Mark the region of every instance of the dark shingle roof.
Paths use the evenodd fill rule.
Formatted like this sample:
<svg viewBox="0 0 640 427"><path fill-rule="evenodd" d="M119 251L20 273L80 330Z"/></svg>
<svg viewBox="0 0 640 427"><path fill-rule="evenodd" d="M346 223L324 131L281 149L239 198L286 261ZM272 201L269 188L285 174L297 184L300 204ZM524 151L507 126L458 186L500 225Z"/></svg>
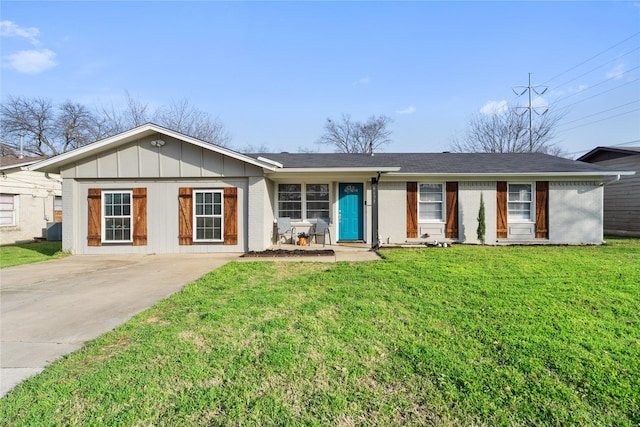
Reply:
<svg viewBox="0 0 640 427"><path fill-rule="evenodd" d="M600 146L590 151L582 156L578 158L578 160L588 162L597 161L604 156L608 154L613 154L614 156L621 157L632 155L640 155L640 147L604 147Z"/></svg>
<svg viewBox="0 0 640 427"><path fill-rule="evenodd" d="M321 153L264 153L249 155L253 157L263 157L283 164L284 168L303 168L400 167L399 173L412 173L421 174L425 173L444 174L502 174L525 173L592 173L605 172L609 169L596 165L539 153L378 153L373 156L366 154Z"/></svg>

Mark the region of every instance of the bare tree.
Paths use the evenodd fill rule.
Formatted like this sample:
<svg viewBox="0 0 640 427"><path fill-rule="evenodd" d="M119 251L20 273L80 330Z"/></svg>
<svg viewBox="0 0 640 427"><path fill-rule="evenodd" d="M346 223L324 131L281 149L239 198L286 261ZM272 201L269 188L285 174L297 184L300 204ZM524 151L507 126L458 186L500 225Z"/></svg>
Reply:
<svg viewBox="0 0 640 427"><path fill-rule="evenodd" d="M155 114L154 119L158 124L178 132L221 146L227 146L230 141L230 137L223 124L216 118L211 118L209 114L197 108L190 103L189 99L186 98L172 103L168 106L159 108Z"/></svg>
<svg viewBox="0 0 640 427"><path fill-rule="evenodd" d="M25 143L23 149L25 153L36 155L58 154L61 148L55 139L55 114L53 105L50 100L43 98L30 99L10 96L7 102L2 104L0 108L1 119L0 123L4 144L16 152L20 151L18 141L23 138ZM15 142L8 142L11 138Z"/></svg>
<svg viewBox="0 0 640 427"><path fill-rule="evenodd" d="M147 104L133 98L126 91L126 106L122 109L117 109L112 105L108 107L102 106L92 110L81 104L68 101L56 106L50 99L40 98L9 97L7 102L0 105L0 132L2 139L0 143L2 153L18 153L20 139L24 140L23 153L34 155L56 155L144 124L149 122L149 108ZM188 100L184 99L165 108L159 108L153 116L157 123L168 128L214 144L225 146L229 144L230 138L223 125L217 118L213 119L206 113L192 106Z"/></svg>
<svg viewBox="0 0 640 427"><path fill-rule="evenodd" d="M94 141L94 127L96 120L91 112L82 104L67 101L59 107L59 112L55 122L53 131L60 145L61 152L65 152L85 145Z"/></svg>
<svg viewBox="0 0 640 427"><path fill-rule="evenodd" d="M452 151L457 152L519 153L524 152L539 152L557 155L561 153L561 148L552 143L556 126L562 117L562 113L547 113L537 117L530 130L528 116L519 114L510 109L503 112L492 114L477 113L470 121L465 134L460 138L455 138L452 143Z"/></svg>
<svg viewBox="0 0 640 427"><path fill-rule="evenodd" d="M144 103L139 100L132 97L128 91L125 91L125 107L121 109L116 109L112 104L108 106L103 105L98 107L96 115L97 119L95 126L98 139L117 134L144 124L149 122L149 109L148 104Z"/></svg>
<svg viewBox="0 0 640 427"><path fill-rule="evenodd" d="M352 121L349 115L343 114L341 121L335 121L330 118L326 120L323 133L317 142L319 144L329 145L334 147L336 152L349 153L373 153L379 150L382 146L391 142L390 136L392 132L388 127L394 121L389 117L384 115L376 116L371 116L366 122Z"/></svg>

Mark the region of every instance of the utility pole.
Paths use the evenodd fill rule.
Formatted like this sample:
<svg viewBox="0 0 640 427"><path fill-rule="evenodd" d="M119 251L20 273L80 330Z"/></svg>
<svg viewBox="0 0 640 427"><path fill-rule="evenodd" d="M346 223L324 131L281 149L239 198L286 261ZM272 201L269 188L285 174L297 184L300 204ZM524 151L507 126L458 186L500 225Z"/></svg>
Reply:
<svg viewBox="0 0 640 427"><path fill-rule="evenodd" d="M539 115L544 115L548 110L548 106L534 107L533 104L532 93L534 93L538 96L542 96L548 89L548 87L539 85L535 86L531 86L531 73L528 73L528 86L516 86L512 88L513 91L518 97L522 95L526 92L528 92L528 106L524 107L522 106L516 107L516 109L528 110L529 118L529 144L530 152L533 152L533 126L532 115L534 111ZM542 113L538 112L537 109L545 109ZM543 88L540 92L537 88Z"/></svg>

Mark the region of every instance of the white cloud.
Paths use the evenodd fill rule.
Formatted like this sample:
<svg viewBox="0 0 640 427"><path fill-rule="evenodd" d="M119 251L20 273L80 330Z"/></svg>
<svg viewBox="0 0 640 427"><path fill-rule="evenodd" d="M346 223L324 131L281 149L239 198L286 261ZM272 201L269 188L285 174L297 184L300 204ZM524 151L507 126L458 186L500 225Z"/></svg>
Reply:
<svg viewBox="0 0 640 427"><path fill-rule="evenodd" d="M415 108L412 106L410 106L406 108L401 110L396 111L397 114L413 114L411 113L415 112Z"/></svg>
<svg viewBox="0 0 640 427"><path fill-rule="evenodd" d="M480 113L488 115L496 115L504 113L508 108L508 101L504 100L499 101L491 101L487 102L484 106L480 108Z"/></svg>
<svg viewBox="0 0 640 427"><path fill-rule="evenodd" d="M360 79L354 82L353 81L353 86L361 85L365 85L369 84L370 80L368 77L364 77Z"/></svg>
<svg viewBox="0 0 640 427"><path fill-rule="evenodd" d="M21 37L26 38L34 45L39 45L40 43L37 37L38 37L40 33L38 29L34 27L24 28L18 25L11 21L6 20L4 21L0 21L0 35L6 37Z"/></svg>
<svg viewBox="0 0 640 427"><path fill-rule="evenodd" d="M57 65L54 59L56 55L55 52L48 49L43 49L39 50L25 50L4 56L8 62L8 66L20 72L28 74L38 74Z"/></svg>
<svg viewBox="0 0 640 427"><path fill-rule="evenodd" d="M36 49L24 50L4 55L3 60L3 66L11 68L19 72L27 74L38 74L57 65L55 59L56 53L49 49L41 48L41 43L39 39L40 32L38 28L32 27L23 27L11 21L5 20L0 22L0 36L5 37L16 37L28 40Z"/></svg>
<svg viewBox="0 0 640 427"><path fill-rule="evenodd" d="M624 67L625 68L623 64L618 64L615 68L606 74L606 78L615 79L621 78L625 71Z"/></svg>

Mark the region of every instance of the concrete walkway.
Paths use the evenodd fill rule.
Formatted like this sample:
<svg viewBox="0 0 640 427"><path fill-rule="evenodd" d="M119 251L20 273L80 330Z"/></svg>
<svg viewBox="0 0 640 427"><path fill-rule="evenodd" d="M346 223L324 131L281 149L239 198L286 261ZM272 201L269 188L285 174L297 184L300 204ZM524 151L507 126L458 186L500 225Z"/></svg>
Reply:
<svg viewBox="0 0 640 427"><path fill-rule="evenodd" d="M42 371L44 367L63 355L79 349L88 340L95 338L125 322L138 313L176 292L189 283L210 271L238 258L240 254L192 254L186 255L72 256L58 260L0 269L0 398L23 380Z"/></svg>

